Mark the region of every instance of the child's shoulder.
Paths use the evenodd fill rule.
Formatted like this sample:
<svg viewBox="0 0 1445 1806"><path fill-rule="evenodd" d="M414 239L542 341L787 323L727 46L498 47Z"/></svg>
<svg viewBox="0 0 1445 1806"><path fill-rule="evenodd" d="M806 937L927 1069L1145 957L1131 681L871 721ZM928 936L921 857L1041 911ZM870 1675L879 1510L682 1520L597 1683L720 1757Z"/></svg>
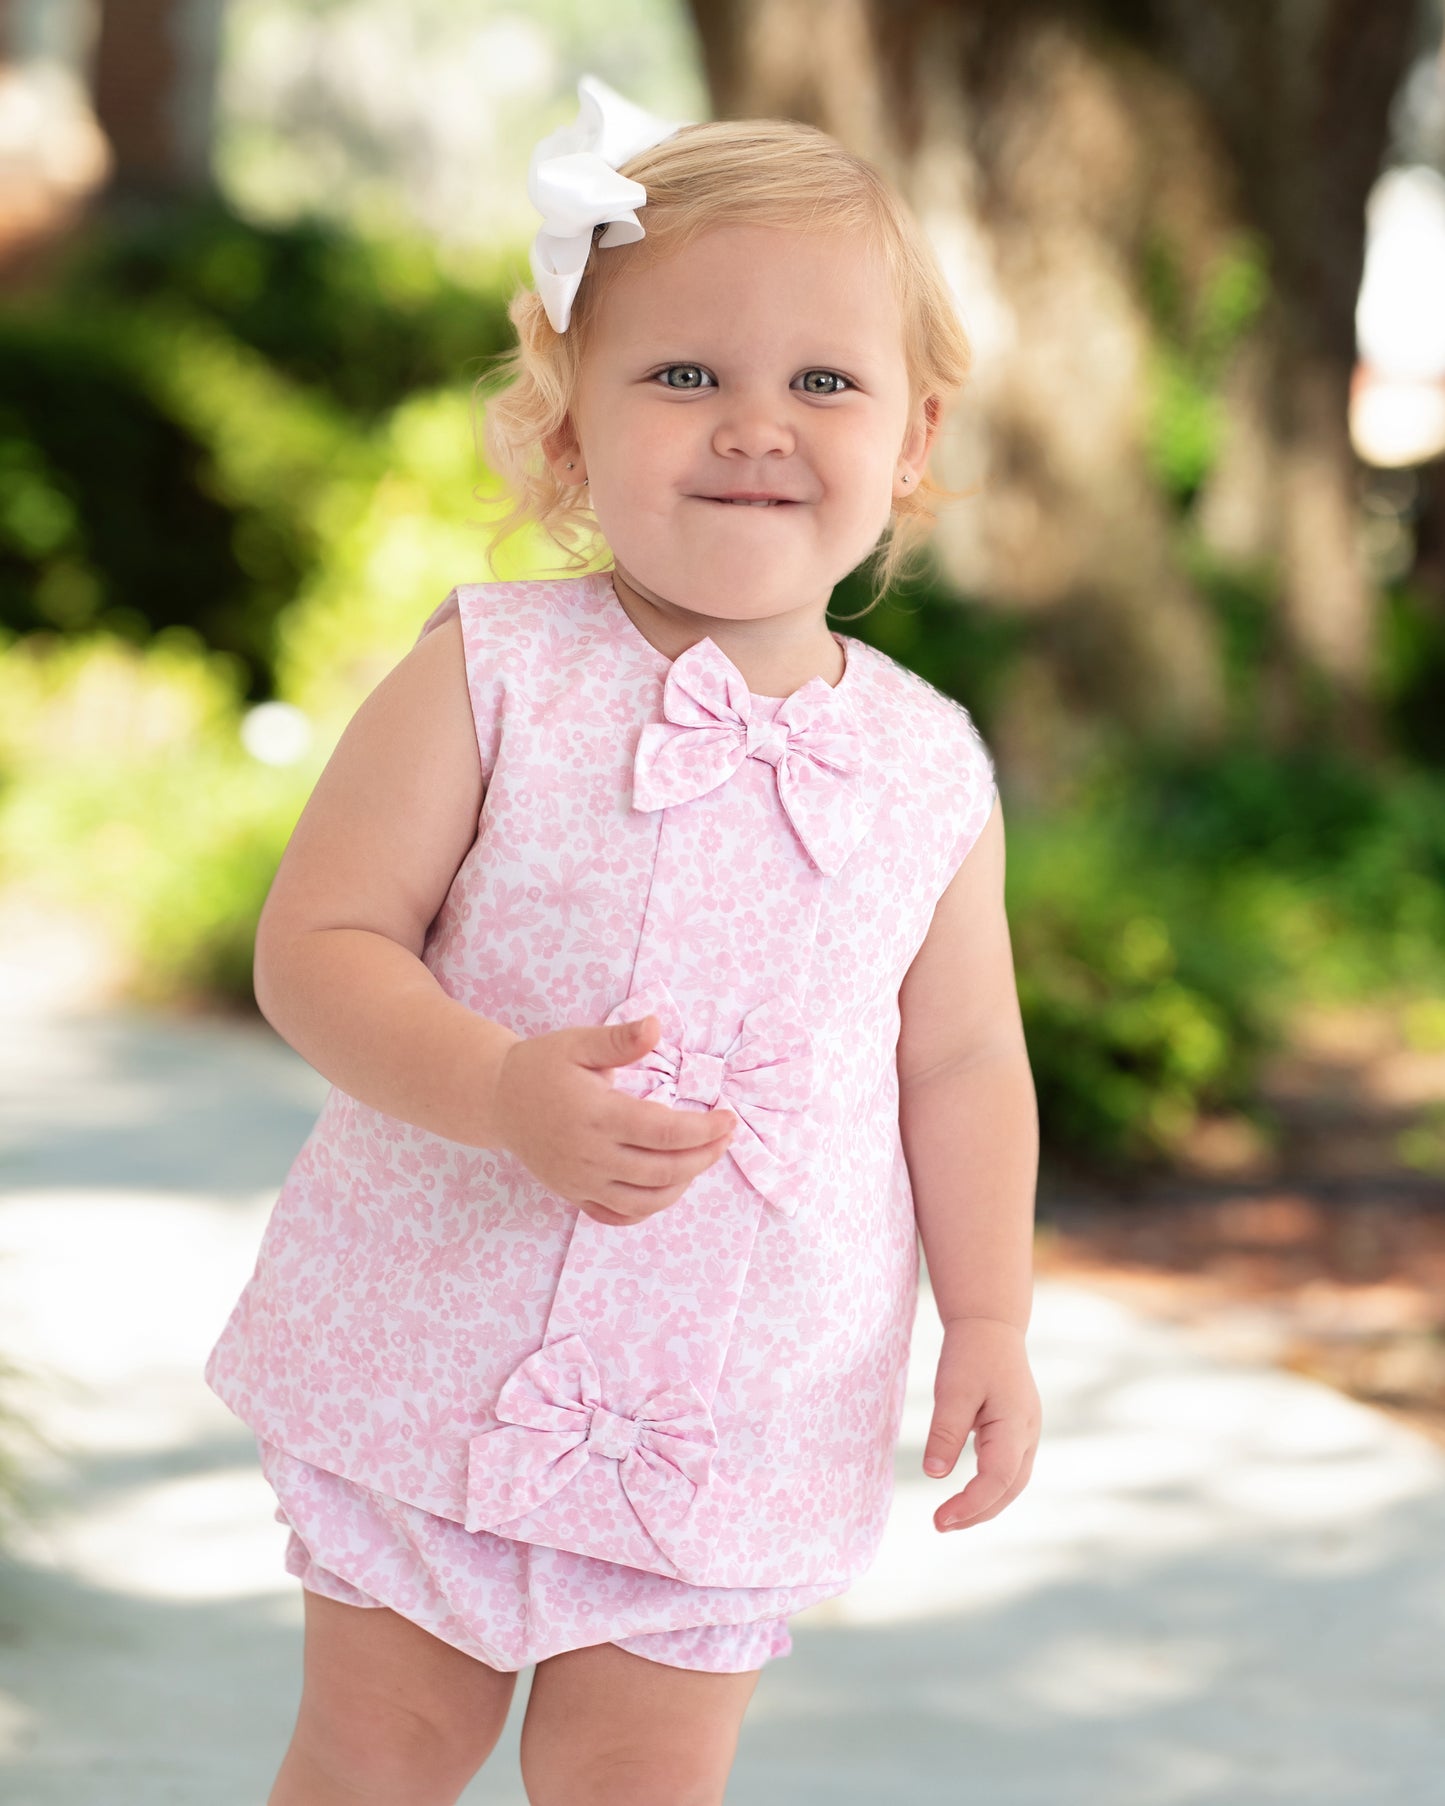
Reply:
<svg viewBox="0 0 1445 1806"><path fill-rule="evenodd" d="M943 690L915 670L870 643L846 636L848 657L858 657L871 668L874 694L879 700L889 734L899 736L893 744L904 753L915 754L931 749L947 758L962 753L972 761L981 758L992 772L992 757L969 709L963 702Z"/></svg>
<svg viewBox="0 0 1445 1806"><path fill-rule="evenodd" d="M464 642L469 650L479 650L483 639L495 644L526 643L530 635L545 632L588 611L596 585L586 576L495 580L458 584L426 620L417 636L419 640L444 621L454 617L461 621Z"/></svg>
<svg viewBox="0 0 1445 1806"><path fill-rule="evenodd" d="M582 576L536 576L532 578L499 578L488 583L460 583L452 593L463 616L530 625L539 621L555 623L591 613L596 601L596 578L589 573Z"/></svg>

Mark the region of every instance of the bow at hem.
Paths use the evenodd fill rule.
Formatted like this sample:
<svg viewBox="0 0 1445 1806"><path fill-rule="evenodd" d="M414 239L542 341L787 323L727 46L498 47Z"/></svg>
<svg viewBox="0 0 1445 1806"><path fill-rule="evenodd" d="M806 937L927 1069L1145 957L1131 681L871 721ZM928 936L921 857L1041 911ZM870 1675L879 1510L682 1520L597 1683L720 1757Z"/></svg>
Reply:
<svg viewBox="0 0 1445 1806"><path fill-rule="evenodd" d="M604 1452L620 1415L603 1407L600 1371L582 1335L573 1333L541 1347L523 1361L504 1384L494 1408L499 1423L469 1439L465 1529L505 1533L507 1524L525 1517L558 1495L593 1460L615 1460L621 1486L643 1526L668 1561L679 1566L679 1543L700 1490L706 1485L718 1439L708 1404L690 1381L675 1382L652 1393L634 1417L622 1420L635 1426L630 1447L620 1454ZM601 1435L594 1435L594 1421L600 1419Z"/></svg>

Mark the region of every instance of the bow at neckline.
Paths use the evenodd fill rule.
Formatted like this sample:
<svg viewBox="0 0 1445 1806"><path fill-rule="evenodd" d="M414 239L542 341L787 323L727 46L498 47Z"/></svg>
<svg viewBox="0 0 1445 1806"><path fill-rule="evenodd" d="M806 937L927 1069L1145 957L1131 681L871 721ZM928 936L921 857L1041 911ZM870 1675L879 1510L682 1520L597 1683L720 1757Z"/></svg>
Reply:
<svg viewBox="0 0 1445 1806"><path fill-rule="evenodd" d="M830 876L838 872L865 833L877 806L867 795L868 758L847 699L819 676L781 700L770 720L756 708L741 672L711 638L704 637L672 661L663 687L663 721L649 722L641 731L633 767L633 808L649 812L695 799L725 783L750 756L774 766L779 801L802 846L819 869Z"/></svg>

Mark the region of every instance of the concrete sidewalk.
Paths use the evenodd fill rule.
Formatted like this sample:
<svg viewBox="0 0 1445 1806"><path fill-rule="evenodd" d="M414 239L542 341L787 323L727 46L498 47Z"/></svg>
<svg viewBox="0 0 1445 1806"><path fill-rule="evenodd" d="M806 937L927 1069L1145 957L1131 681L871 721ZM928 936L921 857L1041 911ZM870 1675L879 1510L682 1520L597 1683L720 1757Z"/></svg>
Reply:
<svg viewBox="0 0 1445 1806"><path fill-rule="evenodd" d="M1040 1283L1029 1345L1045 1408L1044 1437L1030 1486L997 1520L945 1538L931 1529L930 1510L972 1470L971 1453L946 1484L921 1476L937 1330L927 1294L921 1302L895 1509L878 1563L850 1593L794 1619L795 1654L766 1670L744 1726L730 1806L1260 1806L1423 1806L1445 1795L1445 1452L1363 1406L1070 1285ZM327 1086L262 1024L164 1021L133 1013L61 1014L37 1008L0 1026L0 1354L36 1370L26 1398L58 1448L46 1465L50 1505L0 1563L0 1800L29 1806L261 1806L289 1732L299 1692L301 1605L250 1435L203 1386L201 1364L249 1270L280 1177L314 1120ZM523 1806L516 1745L530 1674L522 1675L504 1740L465 1800Z"/></svg>

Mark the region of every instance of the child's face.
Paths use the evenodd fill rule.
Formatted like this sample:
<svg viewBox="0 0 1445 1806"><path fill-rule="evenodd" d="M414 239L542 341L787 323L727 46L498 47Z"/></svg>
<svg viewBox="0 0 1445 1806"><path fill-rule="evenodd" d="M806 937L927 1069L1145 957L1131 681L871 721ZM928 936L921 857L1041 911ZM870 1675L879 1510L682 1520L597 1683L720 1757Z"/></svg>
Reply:
<svg viewBox="0 0 1445 1806"><path fill-rule="evenodd" d="M568 483L589 479L588 496L622 575L693 613L740 621L825 604L836 582L870 553L888 521L892 500L916 491L932 428L909 428L910 398L899 305L880 257L851 239L756 226L717 227L653 268L624 269L602 298L571 410L576 437L553 464ZM731 504L710 498L741 491L787 498L770 507ZM593 253L598 257L626 256L624 247Z"/></svg>

